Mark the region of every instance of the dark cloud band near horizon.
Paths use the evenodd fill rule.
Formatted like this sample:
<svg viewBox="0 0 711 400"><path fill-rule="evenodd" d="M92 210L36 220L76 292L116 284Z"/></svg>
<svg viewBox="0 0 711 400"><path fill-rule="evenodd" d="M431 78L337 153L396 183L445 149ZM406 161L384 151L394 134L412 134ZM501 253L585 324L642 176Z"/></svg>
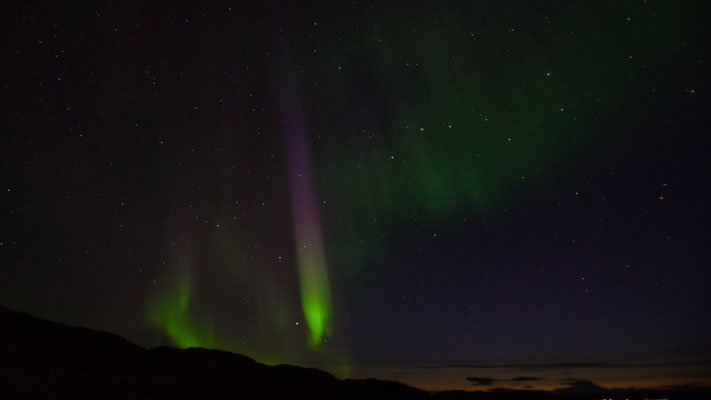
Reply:
<svg viewBox="0 0 711 400"><path fill-rule="evenodd" d="M489 386L497 382L527 382L540 381L544 378L532 377L516 377L508 379L498 379L478 377L467 377L464 379L472 383L473 386Z"/></svg>
<svg viewBox="0 0 711 400"><path fill-rule="evenodd" d="M644 363L588 363L584 362L558 363L551 363L529 364L525 363L519 364L455 364L433 365L421 365L417 368L428 369L448 369L452 368L473 369L541 369L580 368L600 368L604 369L627 368L655 368L672 367L695 366L711 366L711 361L686 361L684 362Z"/></svg>

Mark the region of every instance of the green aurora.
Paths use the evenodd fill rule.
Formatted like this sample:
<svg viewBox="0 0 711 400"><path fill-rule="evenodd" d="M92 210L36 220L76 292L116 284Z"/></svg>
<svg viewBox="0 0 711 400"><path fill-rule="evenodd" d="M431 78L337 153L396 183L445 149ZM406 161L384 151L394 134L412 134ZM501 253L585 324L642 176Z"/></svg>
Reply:
<svg viewBox="0 0 711 400"><path fill-rule="evenodd" d="M346 364L348 348L320 346L324 337L349 336L342 304L362 294L357 291L360 274L371 274L391 238L410 221L444 222L463 212L485 223L499 210L527 196L531 185L543 185L564 171L591 142L605 140L604 124L634 108L637 92L650 90L646 83L655 79L653 73L630 77L641 70L674 71L672 55L681 39L689 35L674 17L691 11L672 4L638 5L629 21L625 10L592 2L540 8L525 3L471 2L439 2L402 9L394 8L320 21L317 30L292 46L291 57L314 66L312 71L294 73L301 79L305 130L312 157L317 212L328 230L322 244L318 226L305 226L295 220L295 236L317 243L314 249L302 250L296 237L298 275L301 301L301 309L294 308L288 297L278 295L283 288L266 277L257 282L262 331L285 339L281 347L272 343L262 346L241 345L231 332L220 333L224 316L212 319L195 287L189 267L176 279L167 276L168 289L150 291L145 317L180 347L222 348L242 352L263 361L311 361L315 354ZM292 327L304 315L309 331L293 334ZM329 290L329 277L323 272L328 258L336 290ZM240 237L237 242L222 247L247 248L251 239ZM517 20L518 7L530 8L530 18ZM240 268L252 268L244 256ZM609 25L609 18L621 19L619 24ZM264 350L270 344L277 348L272 352ZM336 313L338 324L329 323ZM300 350L299 343L311 350ZM667 15L663 20L652 15Z"/></svg>
<svg viewBox="0 0 711 400"><path fill-rule="evenodd" d="M147 310L147 315L149 322L163 329L166 335L178 346L182 348L196 347L215 348L214 330L211 325L194 317L190 310L191 300L191 281L186 272L173 284L167 292L156 296L154 302L149 304Z"/></svg>

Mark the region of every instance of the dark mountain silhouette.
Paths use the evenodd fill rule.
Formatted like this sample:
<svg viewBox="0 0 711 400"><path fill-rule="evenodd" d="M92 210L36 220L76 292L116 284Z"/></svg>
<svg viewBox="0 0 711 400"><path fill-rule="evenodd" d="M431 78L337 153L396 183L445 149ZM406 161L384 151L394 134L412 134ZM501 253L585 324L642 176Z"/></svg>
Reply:
<svg viewBox="0 0 711 400"><path fill-rule="evenodd" d="M429 393L400 383L376 380L340 380L323 371L287 365L269 366L261 364L246 356L223 351L192 348L183 350L167 347L145 349L115 335L46 321L0 306L0 398L70 398L203 399L218 398L273 399L309 398L318 399L389 399L393 398L420 399L432 398Z"/></svg>
<svg viewBox="0 0 711 400"><path fill-rule="evenodd" d="M117 335L46 321L0 306L0 398L19 399L51 398L192 399L405 399L450 399L454 400L475 399L534 399L595 398L580 393L519 391L502 389L491 392L474 392L452 391L433 394L396 382L371 379L359 380L349 379L341 380L323 371L287 365L268 366L257 362L246 356L223 351L192 348L183 350L167 347L146 349L136 345ZM705 398L711 393L707 388L684 387L680 399ZM571 388L583 388L581 382L571 382ZM595 390L606 390L594 384Z"/></svg>

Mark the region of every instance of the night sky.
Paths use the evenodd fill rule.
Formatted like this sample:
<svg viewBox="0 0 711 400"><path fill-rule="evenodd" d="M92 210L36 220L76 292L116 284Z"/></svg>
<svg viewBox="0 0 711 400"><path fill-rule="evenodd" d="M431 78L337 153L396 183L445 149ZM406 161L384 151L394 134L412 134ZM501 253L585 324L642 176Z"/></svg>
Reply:
<svg viewBox="0 0 711 400"><path fill-rule="evenodd" d="M587 379L611 388L711 381L711 235L710 89L709 5L704 1L639 0L606 2L508 1L224 3L208 2L15 2L2 8L0 31L1 122L0 304L48 319L117 333L143 346L208 347L243 353L261 362L317 366L340 376L392 378L426 389L515 387L556 388Z"/></svg>

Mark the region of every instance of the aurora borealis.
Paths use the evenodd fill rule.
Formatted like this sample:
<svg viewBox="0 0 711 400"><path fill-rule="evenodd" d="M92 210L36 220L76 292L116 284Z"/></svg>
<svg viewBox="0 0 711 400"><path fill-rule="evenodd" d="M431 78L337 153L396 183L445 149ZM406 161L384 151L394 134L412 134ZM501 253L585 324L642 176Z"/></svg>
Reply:
<svg viewBox="0 0 711 400"><path fill-rule="evenodd" d="M376 376L427 388L473 388L468 376L504 387L560 388L564 378L588 379L612 387L711 382L709 232L711 195L709 153L709 7L705 2L640 0L615 2L499 1L380 2L226 3L213 2L11 5L3 12L2 77L3 141L0 304L46 318L113 332L141 345L216 348L245 354L262 362L315 366L343 376ZM521 383L512 378L531 375L541 379ZM485 366L480 375L460 366ZM595 369L601 363L624 367Z"/></svg>
<svg viewBox="0 0 711 400"><path fill-rule="evenodd" d="M299 273L299 285L302 307L309 331L309 345L315 348L319 346L325 334L330 332L331 305L329 284L318 207L313 186L311 169L309 165L305 129L299 109L291 118L285 121L287 128L284 133L286 144L288 175L291 191L291 198L296 254Z"/></svg>

